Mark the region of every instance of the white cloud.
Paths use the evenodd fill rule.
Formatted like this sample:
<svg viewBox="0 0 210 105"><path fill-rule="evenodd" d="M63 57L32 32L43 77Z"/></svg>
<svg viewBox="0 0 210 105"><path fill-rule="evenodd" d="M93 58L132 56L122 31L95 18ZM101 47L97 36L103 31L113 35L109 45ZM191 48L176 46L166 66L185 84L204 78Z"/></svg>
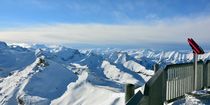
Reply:
<svg viewBox="0 0 210 105"><path fill-rule="evenodd" d="M101 44L128 44L143 43L141 44L148 43L185 43L188 37L192 37L201 43L209 43L210 35L209 36L210 30L209 31L210 21L210 17L201 17L196 19L180 18L176 18L172 20L164 21L160 21L153 24L146 24L136 23L119 25L97 24L63 24L63 23L51 25L45 25L16 28L4 29L0 29L0 40L12 42L49 43L60 43L58 44L67 43L78 43Z"/></svg>

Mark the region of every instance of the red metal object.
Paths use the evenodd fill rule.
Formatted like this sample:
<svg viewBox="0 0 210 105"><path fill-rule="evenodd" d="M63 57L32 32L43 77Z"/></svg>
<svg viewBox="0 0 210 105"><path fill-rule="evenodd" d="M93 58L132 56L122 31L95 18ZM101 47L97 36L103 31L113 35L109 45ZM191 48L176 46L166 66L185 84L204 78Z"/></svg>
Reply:
<svg viewBox="0 0 210 105"><path fill-rule="evenodd" d="M191 38L188 38L188 42L191 47L192 48L194 53L199 54L204 54L205 53L203 49Z"/></svg>

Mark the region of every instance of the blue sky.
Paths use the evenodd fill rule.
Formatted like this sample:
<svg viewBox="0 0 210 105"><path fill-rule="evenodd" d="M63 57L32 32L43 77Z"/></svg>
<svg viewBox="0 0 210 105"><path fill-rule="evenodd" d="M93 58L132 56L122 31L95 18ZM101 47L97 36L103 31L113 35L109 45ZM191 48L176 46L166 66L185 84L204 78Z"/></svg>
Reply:
<svg viewBox="0 0 210 105"><path fill-rule="evenodd" d="M0 20L6 24L29 24L50 23L93 23L116 24L125 24L129 22L145 22L145 23L161 19L168 19L176 17L197 17L197 16L209 14L210 10L210 4L209 0L0 0L0 14L1 12Z"/></svg>
<svg viewBox="0 0 210 105"><path fill-rule="evenodd" d="M0 40L11 42L41 43L63 44L74 45L85 45L101 47L108 47L112 46L119 47L127 46L130 48L147 47L164 48L164 46L169 49L168 45L186 45L186 38L191 37L195 38L198 41L204 46L210 45L208 39L210 39L209 30L207 27L210 25L210 0L0 0ZM14 36L18 36L18 38L14 38Z"/></svg>

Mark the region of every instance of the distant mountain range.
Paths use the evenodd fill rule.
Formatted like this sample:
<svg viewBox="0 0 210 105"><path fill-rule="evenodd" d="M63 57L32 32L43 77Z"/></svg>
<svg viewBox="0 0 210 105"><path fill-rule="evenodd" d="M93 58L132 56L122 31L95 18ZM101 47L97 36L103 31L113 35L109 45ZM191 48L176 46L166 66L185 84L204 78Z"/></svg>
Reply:
<svg viewBox="0 0 210 105"><path fill-rule="evenodd" d="M86 49L80 50L68 48L61 46L49 46L37 44L33 45L25 44L10 44L8 45L4 42L0 42L0 105L13 105L20 104L29 105L33 104L40 105L49 105L47 104L57 105L120 105L124 104L124 84L131 83L136 85L136 88L144 85L146 81L148 81L154 73L152 69L154 64L158 63L162 69L169 64L189 62L193 61L193 54L189 51L160 51L140 49L129 50L109 49ZM210 52L207 53L198 57L199 59L206 60L210 58Z"/></svg>

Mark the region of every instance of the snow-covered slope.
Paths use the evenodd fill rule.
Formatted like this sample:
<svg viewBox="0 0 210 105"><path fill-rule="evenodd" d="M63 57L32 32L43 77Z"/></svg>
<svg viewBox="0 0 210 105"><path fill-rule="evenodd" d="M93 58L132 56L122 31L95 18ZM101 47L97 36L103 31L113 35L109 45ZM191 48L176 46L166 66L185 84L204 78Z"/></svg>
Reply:
<svg viewBox="0 0 210 105"><path fill-rule="evenodd" d="M28 49L17 46L7 46L7 44L3 42L0 42L0 72L1 70L0 75L0 77L5 77L12 73L14 71L18 70L22 70L29 65L35 61L36 57L35 58L35 53L32 51L28 50Z"/></svg>
<svg viewBox="0 0 210 105"><path fill-rule="evenodd" d="M124 93L117 89L116 88L100 86L96 86L87 81L88 79L88 74L87 72L83 72L79 77L79 78L76 83L72 84L69 85L67 90L60 98L53 100L51 104L54 105L100 105L108 105L123 104L124 100L124 98L122 98L124 95Z"/></svg>
<svg viewBox="0 0 210 105"><path fill-rule="evenodd" d="M163 67L167 64L174 63L188 62L192 60L192 53L185 51L181 52L175 51L165 51L143 50L124 50L112 49L100 50L102 49L81 50L73 49L60 46L49 46L38 44L31 45L27 44L12 44L8 45L4 42L0 42L0 105L15 105L19 104L32 105L49 105L47 104L57 105L120 105L124 104L124 84L130 83L135 84L137 88L142 86L151 78L154 73L152 69L153 64L158 63ZM209 59L210 53L200 56L201 59Z"/></svg>

